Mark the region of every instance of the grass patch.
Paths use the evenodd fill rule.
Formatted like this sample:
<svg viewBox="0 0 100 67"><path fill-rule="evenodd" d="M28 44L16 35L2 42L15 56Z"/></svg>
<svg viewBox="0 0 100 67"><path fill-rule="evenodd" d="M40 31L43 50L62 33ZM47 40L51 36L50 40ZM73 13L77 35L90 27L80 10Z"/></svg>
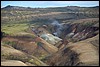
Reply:
<svg viewBox="0 0 100 67"><path fill-rule="evenodd" d="M6 24L2 26L1 27L1 31L5 32L7 34L11 35L15 35L20 32L26 32L24 31L28 29L28 24Z"/></svg>

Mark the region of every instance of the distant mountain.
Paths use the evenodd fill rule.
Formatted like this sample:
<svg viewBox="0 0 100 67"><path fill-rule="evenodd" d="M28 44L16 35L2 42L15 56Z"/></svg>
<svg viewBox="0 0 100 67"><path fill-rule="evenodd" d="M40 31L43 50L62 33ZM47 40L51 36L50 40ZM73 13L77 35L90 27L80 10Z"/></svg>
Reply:
<svg viewBox="0 0 100 67"><path fill-rule="evenodd" d="M76 19L91 18L98 18L99 16L99 6L91 7L85 7L73 6L61 7L47 8L34 8L26 7L12 6L9 5L3 8L1 8L1 15L2 21L0 21L4 23L14 21L20 20L18 21L22 20L20 21L24 20L27 21L31 21L41 19L48 19L50 18L61 19L59 20L64 19L68 19L66 20L72 19Z"/></svg>
<svg viewBox="0 0 100 67"><path fill-rule="evenodd" d="M2 8L2 9L13 8L13 9L20 9L20 8L25 8L25 9L28 8L29 9L29 8L32 9L32 7L23 7L23 6L11 6L11 5L7 5L7 6ZM80 6L65 6L65 7L47 7L47 8L85 8L85 7L80 7ZM99 8L99 6L89 7L88 8ZM86 7L87 8L87 7ZM34 9L34 8L33 9ZM45 9L45 8L44 9Z"/></svg>
<svg viewBox="0 0 100 67"><path fill-rule="evenodd" d="M9 5L0 9L9 10L13 10L11 9L18 10L22 10L29 9L33 9L29 7L25 7L17 6L11 6Z"/></svg>

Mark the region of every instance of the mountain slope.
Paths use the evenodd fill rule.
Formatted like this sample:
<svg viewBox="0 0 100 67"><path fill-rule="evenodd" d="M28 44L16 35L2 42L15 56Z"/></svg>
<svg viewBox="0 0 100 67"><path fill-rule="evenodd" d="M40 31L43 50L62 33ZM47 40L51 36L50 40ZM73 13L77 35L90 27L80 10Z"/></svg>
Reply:
<svg viewBox="0 0 100 67"><path fill-rule="evenodd" d="M10 47L6 45L3 45L1 46L2 49L1 49L1 60L2 60L2 64L1 65L6 65L7 64L8 66L11 66L9 64L13 63L14 61L10 63L9 61L6 62L6 60L15 60L15 62L17 62L16 60L20 60L20 61L23 61L21 62L22 64L25 65L25 64L23 64L22 62L26 63L26 62L28 62L34 65L41 66L42 65L42 66L48 66L44 63L35 57L27 54L28 54L21 51L17 50L13 48L11 46ZM29 66L26 64L26 66ZM15 64L16 65L17 63ZM19 61L18 62L19 62ZM20 64L20 63L19 64ZM13 65L12 66L13 66Z"/></svg>
<svg viewBox="0 0 100 67"><path fill-rule="evenodd" d="M93 43L92 45L90 41L93 40L91 41L95 41L96 38L98 41L98 34L96 37L90 38L89 39L74 43L70 43L63 49L57 53L53 55L52 56L47 58L48 59L44 59L47 60L45 62L50 65L53 66L51 65L56 66L60 66L58 65L63 66L92 66L92 65L96 66L94 65L98 66L99 64L99 55L98 51L96 47L94 47ZM99 43L98 44L99 46Z"/></svg>

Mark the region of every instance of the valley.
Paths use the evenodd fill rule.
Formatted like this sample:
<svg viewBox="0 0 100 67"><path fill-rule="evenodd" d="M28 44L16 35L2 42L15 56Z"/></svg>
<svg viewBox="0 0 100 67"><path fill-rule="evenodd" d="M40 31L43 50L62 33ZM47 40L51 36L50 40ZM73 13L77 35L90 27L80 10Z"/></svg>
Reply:
<svg viewBox="0 0 100 67"><path fill-rule="evenodd" d="M32 8L28 7L10 6L9 5L1 9L1 66L17 66L15 65L24 66L99 66L99 6L93 7L89 7L69 6L64 7L44 8ZM15 64L11 64L14 62L15 62Z"/></svg>

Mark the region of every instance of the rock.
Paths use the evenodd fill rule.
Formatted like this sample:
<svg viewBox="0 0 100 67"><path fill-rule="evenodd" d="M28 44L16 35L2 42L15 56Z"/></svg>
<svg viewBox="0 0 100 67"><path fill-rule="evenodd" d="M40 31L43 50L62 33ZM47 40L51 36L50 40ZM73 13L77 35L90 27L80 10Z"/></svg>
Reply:
<svg viewBox="0 0 100 67"><path fill-rule="evenodd" d="M40 37L38 37L35 39L39 41L37 41L39 46L41 47L46 51L51 54L57 52L58 50L59 49L55 46L51 44L50 44Z"/></svg>
<svg viewBox="0 0 100 67"><path fill-rule="evenodd" d="M54 36L51 34L42 34L40 37L47 41L49 43L53 45L57 43L62 40L63 39L61 39L58 37Z"/></svg>

